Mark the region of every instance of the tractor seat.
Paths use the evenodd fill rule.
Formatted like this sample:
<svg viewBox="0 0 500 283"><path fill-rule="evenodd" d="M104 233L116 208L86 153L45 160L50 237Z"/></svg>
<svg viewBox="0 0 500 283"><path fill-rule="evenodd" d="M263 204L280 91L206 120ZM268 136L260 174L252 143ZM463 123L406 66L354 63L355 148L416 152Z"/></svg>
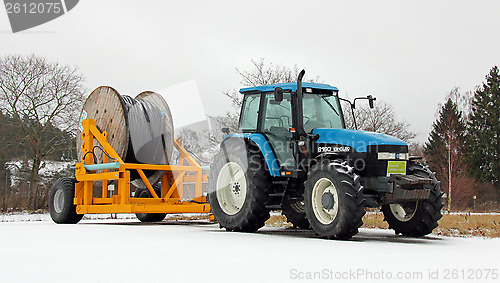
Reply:
<svg viewBox="0 0 500 283"><path fill-rule="evenodd" d="M285 133L289 131L287 129L283 127L271 126L269 129L270 132L273 133Z"/></svg>
<svg viewBox="0 0 500 283"><path fill-rule="evenodd" d="M290 133L288 129L283 127L281 127L271 126L268 132L273 135L279 137L288 137Z"/></svg>

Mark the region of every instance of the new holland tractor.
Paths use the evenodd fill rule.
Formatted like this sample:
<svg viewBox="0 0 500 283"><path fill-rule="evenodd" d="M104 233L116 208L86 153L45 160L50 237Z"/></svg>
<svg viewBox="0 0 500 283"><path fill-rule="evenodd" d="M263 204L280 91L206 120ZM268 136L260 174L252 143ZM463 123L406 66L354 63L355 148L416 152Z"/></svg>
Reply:
<svg viewBox="0 0 500 283"><path fill-rule="evenodd" d="M323 238L336 239L348 239L357 234L367 207L380 207L389 226L397 234L418 237L430 234L441 217L442 195L439 182L430 170L418 163L419 157L409 157L408 146L404 141L384 134L350 129L346 129L342 110L337 88L332 85L302 82L305 71L299 73L297 82L268 85L240 89L244 96L240 116L238 132L226 135L211 167L208 196L212 211L221 227L229 231L253 232L264 226L265 221L269 219L271 210L280 210L294 226L304 229L312 229ZM368 99L371 109L375 99L370 95L361 99ZM350 104L351 110L355 108L356 99Z"/></svg>

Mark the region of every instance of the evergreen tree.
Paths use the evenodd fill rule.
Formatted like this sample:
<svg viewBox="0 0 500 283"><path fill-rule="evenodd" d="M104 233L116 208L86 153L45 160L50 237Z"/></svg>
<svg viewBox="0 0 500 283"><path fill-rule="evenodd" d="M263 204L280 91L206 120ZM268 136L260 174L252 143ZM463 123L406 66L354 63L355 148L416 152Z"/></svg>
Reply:
<svg viewBox="0 0 500 283"><path fill-rule="evenodd" d="M457 106L450 97L440 110L438 119L434 123L428 140L424 146L424 153L427 160L432 171L435 171L439 180L443 183L443 188L448 188L447 193L447 202L448 200L447 210L450 211L453 197L465 193L462 191L470 188L461 187L459 182L467 173L465 161L463 157L465 142L466 125L463 119L462 115Z"/></svg>
<svg viewBox="0 0 500 283"><path fill-rule="evenodd" d="M496 187L497 195L500 188L500 106L500 79L499 68L495 65L486 77L486 81L475 91L472 103L472 107L468 125L469 139L468 160L471 166L471 173L482 181L491 183Z"/></svg>

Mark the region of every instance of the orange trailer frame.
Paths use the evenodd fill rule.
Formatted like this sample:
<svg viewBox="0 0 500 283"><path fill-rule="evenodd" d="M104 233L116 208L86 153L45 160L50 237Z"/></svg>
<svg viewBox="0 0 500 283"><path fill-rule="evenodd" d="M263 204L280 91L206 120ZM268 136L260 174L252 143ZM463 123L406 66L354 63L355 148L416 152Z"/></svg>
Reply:
<svg viewBox="0 0 500 283"><path fill-rule="evenodd" d="M75 167L75 175L78 182L75 186L75 195L74 202L77 214L120 213L210 213L210 206L207 202L206 197L202 195L202 183L207 181L207 175L203 173L203 169L182 146L182 138L175 140L174 145L179 152L179 165L160 165L125 163L107 141L107 133L98 130L93 119L86 119L82 121L84 143L81 148L84 156ZM94 145L94 139L98 141L104 152L119 163L119 167L114 172L107 169L91 171L87 170L84 165L93 165L93 156L87 152L93 153ZM136 170L147 187L153 198L131 198L130 181L130 170ZM143 170L160 170L165 171L161 181L161 195L157 195L151 184L145 175ZM195 198L187 200L181 197L184 183L195 183ZM108 180L118 180L118 193L108 198ZM93 197L93 181L102 181L102 198ZM108 163L108 157L103 153L103 164ZM213 214L209 218L213 221Z"/></svg>

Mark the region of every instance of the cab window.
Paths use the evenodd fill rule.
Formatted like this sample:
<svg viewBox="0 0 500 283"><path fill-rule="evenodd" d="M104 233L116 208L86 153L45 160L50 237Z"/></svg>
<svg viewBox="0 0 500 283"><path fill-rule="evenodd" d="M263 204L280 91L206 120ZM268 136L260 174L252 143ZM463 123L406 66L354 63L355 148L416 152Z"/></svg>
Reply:
<svg viewBox="0 0 500 283"><path fill-rule="evenodd" d="M260 94L252 94L250 95L246 95L244 99L240 120L240 130L257 130L258 115L259 111L260 98Z"/></svg>

